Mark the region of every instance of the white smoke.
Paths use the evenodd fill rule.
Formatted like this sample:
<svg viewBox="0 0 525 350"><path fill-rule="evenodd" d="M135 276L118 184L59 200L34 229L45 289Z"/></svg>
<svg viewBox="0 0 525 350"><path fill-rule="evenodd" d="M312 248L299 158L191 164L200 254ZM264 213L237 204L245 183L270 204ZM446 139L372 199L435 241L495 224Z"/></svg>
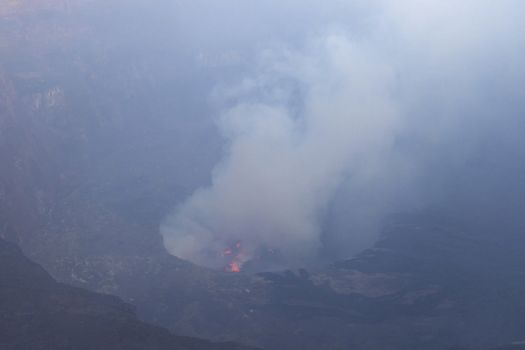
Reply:
<svg viewBox="0 0 525 350"><path fill-rule="evenodd" d="M396 106L391 96L393 77L390 67L370 55L365 46L353 43L344 36L336 35L317 40L302 52L287 51L282 55L266 54L258 76L233 90L239 102L222 114L219 125L227 143L223 159L214 171L211 187L199 189L168 218L161 230L168 250L175 255L205 265L220 267L220 252L236 241L242 241L244 252L248 259L259 247L278 248L288 263L303 261L315 255L320 246L322 214L334 193L349 176L352 180L352 186L358 187L383 176L391 165L384 160L394 158L389 154L399 121ZM283 79L293 82L289 84L282 83Z"/></svg>
<svg viewBox="0 0 525 350"><path fill-rule="evenodd" d="M339 215L331 220L336 226L332 234L340 238L348 234L348 223L367 234L385 212L399 210L410 201L400 197L418 197L419 181L452 181L444 173L444 166L461 168L477 153L477 149L500 124L494 121L494 114L509 121L519 106L516 92L525 77L523 24L524 4L516 0L466 0L461 2L444 0L420 0L334 1L304 3L296 0L245 3L239 0L228 0L228 5L201 17L197 7L181 6L182 13L188 10L189 25L188 45L220 52L233 50L236 58L258 52L259 62L248 76L237 84L219 88L214 96L226 106L217 122L225 141L224 156L213 172L211 186L197 190L168 217L161 228L166 248L173 254L200 264L216 267L223 265L219 252L241 240L247 260L261 248L279 248L288 264L299 264L316 256L324 243L323 230L327 214L339 200L346 204L338 206ZM435 199L447 186L438 185L424 194ZM511 101L496 108L492 101ZM342 238L334 241L348 244L348 239ZM336 34L325 35L327 28Z"/></svg>

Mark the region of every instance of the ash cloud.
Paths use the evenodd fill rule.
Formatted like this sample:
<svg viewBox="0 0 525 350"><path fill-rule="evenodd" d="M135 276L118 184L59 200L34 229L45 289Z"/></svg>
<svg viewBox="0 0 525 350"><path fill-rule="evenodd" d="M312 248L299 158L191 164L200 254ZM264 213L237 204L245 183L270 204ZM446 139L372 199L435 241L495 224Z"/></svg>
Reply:
<svg viewBox="0 0 525 350"><path fill-rule="evenodd" d="M211 98L218 114L216 122L224 141L223 156L213 171L211 184L198 189L167 217L161 228L166 248L174 255L211 267L222 267L221 252L235 242L242 241L246 261L257 254L260 249L279 249L286 265L303 265L326 254L336 257L346 256L368 244L377 237L382 217L391 212L435 206L447 207L450 211L493 212L494 204L480 205L479 192L488 197L505 190L501 185L507 168L524 168L509 153L518 155L523 142L512 131L523 130L521 119L525 47L521 19L525 6L517 1L465 1L460 3L445 1L406 1L354 2L348 6L335 1L309 7L290 0L274 6L260 4L259 16L237 3L230 0L208 27L198 27L187 39L204 51L235 56L239 68L233 79L218 79ZM190 7L181 16L196 20L201 15ZM224 43L211 42L211 30L217 35L226 34ZM516 193L523 193L515 178L510 176ZM250 57L242 65L238 57ZM496 181L487 171L497 172ZM266 19L275 25L263 26Z"/></svg>

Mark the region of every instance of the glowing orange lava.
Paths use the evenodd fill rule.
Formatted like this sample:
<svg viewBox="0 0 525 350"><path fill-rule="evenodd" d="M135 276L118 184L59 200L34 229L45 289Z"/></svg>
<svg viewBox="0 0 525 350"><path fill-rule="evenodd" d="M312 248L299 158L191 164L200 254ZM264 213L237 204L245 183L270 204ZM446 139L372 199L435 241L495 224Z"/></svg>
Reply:
<svg viewBox="0 0 525 350"><path fill-rule="evenodd" d="M236 242L234 246L230 248L226 248L222 253L223 258L224 257L231 257L230 262L227 264L226 271L234 273L237 273L241 271L242 261L243 256L242 251L242 246L240 241Z"/></svg>
<svg viewBox="0 0 525 350"><path fill-rule="evenodd" d="M236 261L234 261L229 264L229 268L230 272L236 273L240 272L240 263Z"/></svg>

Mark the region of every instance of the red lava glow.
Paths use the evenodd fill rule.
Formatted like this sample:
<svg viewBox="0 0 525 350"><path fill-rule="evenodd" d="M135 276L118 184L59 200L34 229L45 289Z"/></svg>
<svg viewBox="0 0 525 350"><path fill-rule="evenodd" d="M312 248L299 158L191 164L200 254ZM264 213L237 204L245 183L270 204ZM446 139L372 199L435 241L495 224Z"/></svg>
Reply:
<svg viewBox="0 0 525 350"><path fill-rule="evenodd" d="M234 273L238 273L241 271L242 261L242 246L240 241L235 243L235 245L231 248L227 248L222 252L222 256L225 257L230 257L230 261L225 269L226 271Z"/></svg>
<svg viewBox="0 0 525 350"><path fill-rule="evenodd" d="M241 272L240 271L240 263L236 261L234 261L229 264L229 271L235 273Z"/></svg>

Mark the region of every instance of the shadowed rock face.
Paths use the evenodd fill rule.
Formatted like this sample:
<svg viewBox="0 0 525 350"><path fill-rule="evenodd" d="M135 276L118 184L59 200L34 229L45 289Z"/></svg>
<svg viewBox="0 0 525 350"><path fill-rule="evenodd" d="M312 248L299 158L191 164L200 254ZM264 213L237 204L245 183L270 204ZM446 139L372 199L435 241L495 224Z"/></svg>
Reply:
<svg viewBox="0 0 525 350"><path fill-rule="evenodd" d="M235 344L216 344L192 338L173 336L166 330L138 321L131 306L112 296L97 294L55 282L40 266L28 260L15 245L0 239L0 321L0 348L5 349L157 349L248 349Z"/></svg>
<svg viewBox="0 0 525 350"><path fill-rule="evenodd" d="M272 349L446 349L453 345L485 348L521 340L524 333L525 296L524 255L520 246L509 246L475 234L458 223L429 213L394 218L385 229L384 237L375 246L352 259L314 270L256 274L230 274L198 267L165 253L157 228L163 216L196 185L209 181L203 176L213 163L217 142L212 123L204 117L206 71L195 75L194 87L180 83L190 60L181 53L174 62L170 57L182 49L151 38L166 38L158 28L142 28L139 21L127 21L128 27L112 26L111 19L118 9L100 1L82 1L69 8L67 1L48 1L36 7L36 1L11 1L0 6L0 25L6 34L0 46L0 236L18 243L25 253L51 273L59 281L118 296L135 305L140 318L182 334L218 340L235 340ZM57 348L76 342L96 346L98 339L121 348L160 348L173 339L167 332L136 321L128 304L112 297L98 295L56 283L45 271L24 259L15 247L4 242L2 246L2 278L3 337L23 347L41 348L50 342ZM141 1L134 1L123 15L139 18L149 13ZM127 37L131 32L146 49L129 42L116 49L111 38ZM71 334L70 339L55 338L56 333ZM21 337L29 334L31 343L20 343Z"/></svg>

